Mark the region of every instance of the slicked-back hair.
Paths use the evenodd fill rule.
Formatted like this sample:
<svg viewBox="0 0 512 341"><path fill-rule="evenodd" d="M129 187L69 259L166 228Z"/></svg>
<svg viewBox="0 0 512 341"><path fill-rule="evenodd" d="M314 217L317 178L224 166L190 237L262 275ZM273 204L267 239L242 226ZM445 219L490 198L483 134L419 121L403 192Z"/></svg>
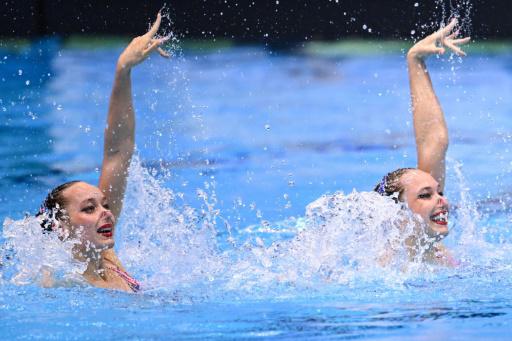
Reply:
<svg viewBox="0 0 512 341"><path fill-rule="evenodd" d="M64 190L81 181L79 180L74 180L62 184L56 187L50 191L41 205L39 211L36 215L36 217L43 216L43 218L40 223L42 228L45 232L49 232L53 230L54 221L60 221L64 216L65 211L64 211L67 201L62 194Z"/></svg>
<svg viewBox="0 0 512 341"><path fill-rule="evenodd" d="M402 176L407 172L416 168L400 168L386 174L379 183L375 186L374 191L378 193L383 196L393 196L393 199L398 203L400 197L404 190L403 184L400 182Z"/></svg>

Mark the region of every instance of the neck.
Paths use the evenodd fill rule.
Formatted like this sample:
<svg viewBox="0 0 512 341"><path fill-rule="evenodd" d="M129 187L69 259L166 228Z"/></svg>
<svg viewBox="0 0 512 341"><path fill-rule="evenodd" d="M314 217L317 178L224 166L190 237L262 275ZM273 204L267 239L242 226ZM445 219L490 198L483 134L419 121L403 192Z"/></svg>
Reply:
<svg viewBox="0 0 512 341"><path fill-rule="evenodd" d="M98 250L90 250L86 251L81 249L75 250L74 255L75 259L81 262L87 263L87 267L83 275L87 278L105 279L105 274L104 270L105 266L105 262L107 261L106 255L110 249Z"/></svg>
<svg viewBox="0 0 512 341"><path fill-rule="evenodd" d="M435 259L440 248L442 244L438 240L425 236L419 237L415 236L411 236L404 241L407 247L410 259L416 259L420 256L422 261L431 261Z"/></svg>

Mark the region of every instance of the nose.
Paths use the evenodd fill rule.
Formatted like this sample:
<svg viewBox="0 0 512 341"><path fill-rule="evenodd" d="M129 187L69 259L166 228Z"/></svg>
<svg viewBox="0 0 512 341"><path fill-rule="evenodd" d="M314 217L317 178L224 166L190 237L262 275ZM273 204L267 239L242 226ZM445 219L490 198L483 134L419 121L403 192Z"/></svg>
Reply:
<svg viewBox="0 0 512 341"><path fill-rule="evenodd" d="M439 206L443 206L447 207L449 206L449 202L448 201L444 196L440 195L439 194L438 200L438 204Z"/></svg>
<svg viewBox="0 0 512 341"><path fill-rule="evenodd" d="M113 222L114 222L114 218L115 219L113 214L110 210L110 209L103 208L100 218L108 218Z"/></svg>

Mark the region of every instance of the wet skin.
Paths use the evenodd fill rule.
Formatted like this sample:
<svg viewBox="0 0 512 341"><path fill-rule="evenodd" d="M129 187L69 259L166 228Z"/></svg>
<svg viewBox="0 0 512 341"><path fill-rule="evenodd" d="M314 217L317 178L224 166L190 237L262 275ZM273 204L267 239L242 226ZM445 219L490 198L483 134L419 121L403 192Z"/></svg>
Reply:
<svg viewBox="0 0 512 341"><path fill-rule="evenodd" d="M66 200L66 205L65 209L69 219L63 222L62 227L71 237L78 237L81 242L81 251L87 253L92 251L97 252L114 247L115 218L109 208L106 198L98 187L82 182L78 182L63 191L63 195Z"/></svg>
<svg viewBox="0 0 512 341"><path fill-rule="evenodd" d="M438 182L429 174L420 170L409 170L400 179L404 189L402 196L402 200L406 202L410 210L419 215L426 223L426 232L429 237L440 239L448 235L448 221L449 205L448 201L440 190Z"/></svg>

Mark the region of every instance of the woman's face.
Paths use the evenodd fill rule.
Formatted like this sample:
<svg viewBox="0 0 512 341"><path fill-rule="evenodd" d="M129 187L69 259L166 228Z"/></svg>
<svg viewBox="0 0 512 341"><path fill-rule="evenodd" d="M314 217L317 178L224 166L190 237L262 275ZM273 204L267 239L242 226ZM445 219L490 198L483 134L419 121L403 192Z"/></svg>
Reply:
<svg viewBox="0 0 512 341"><path fill-rule="evenodd" d="M421 216L427 225L426 233L431 237L440 238L444 237L449 233L448 228L448 219L449 205L447 200L440 190L438 182L429 174L420 170L409 170L402 176L400 180L404 189L403 198L411 210L415 213Z"/></svg>
<svg viewBox="0 0 512 341"><path fill-rule="evenodd" d="M67 203L65 209L69 219L62 228L67 228L71 237L79 237L85 250L92 248L98 250L102 250L114 247L114 232L115 218L109 209L105 195L96 187L83 182L78 182L61 192Z"/></svg>

